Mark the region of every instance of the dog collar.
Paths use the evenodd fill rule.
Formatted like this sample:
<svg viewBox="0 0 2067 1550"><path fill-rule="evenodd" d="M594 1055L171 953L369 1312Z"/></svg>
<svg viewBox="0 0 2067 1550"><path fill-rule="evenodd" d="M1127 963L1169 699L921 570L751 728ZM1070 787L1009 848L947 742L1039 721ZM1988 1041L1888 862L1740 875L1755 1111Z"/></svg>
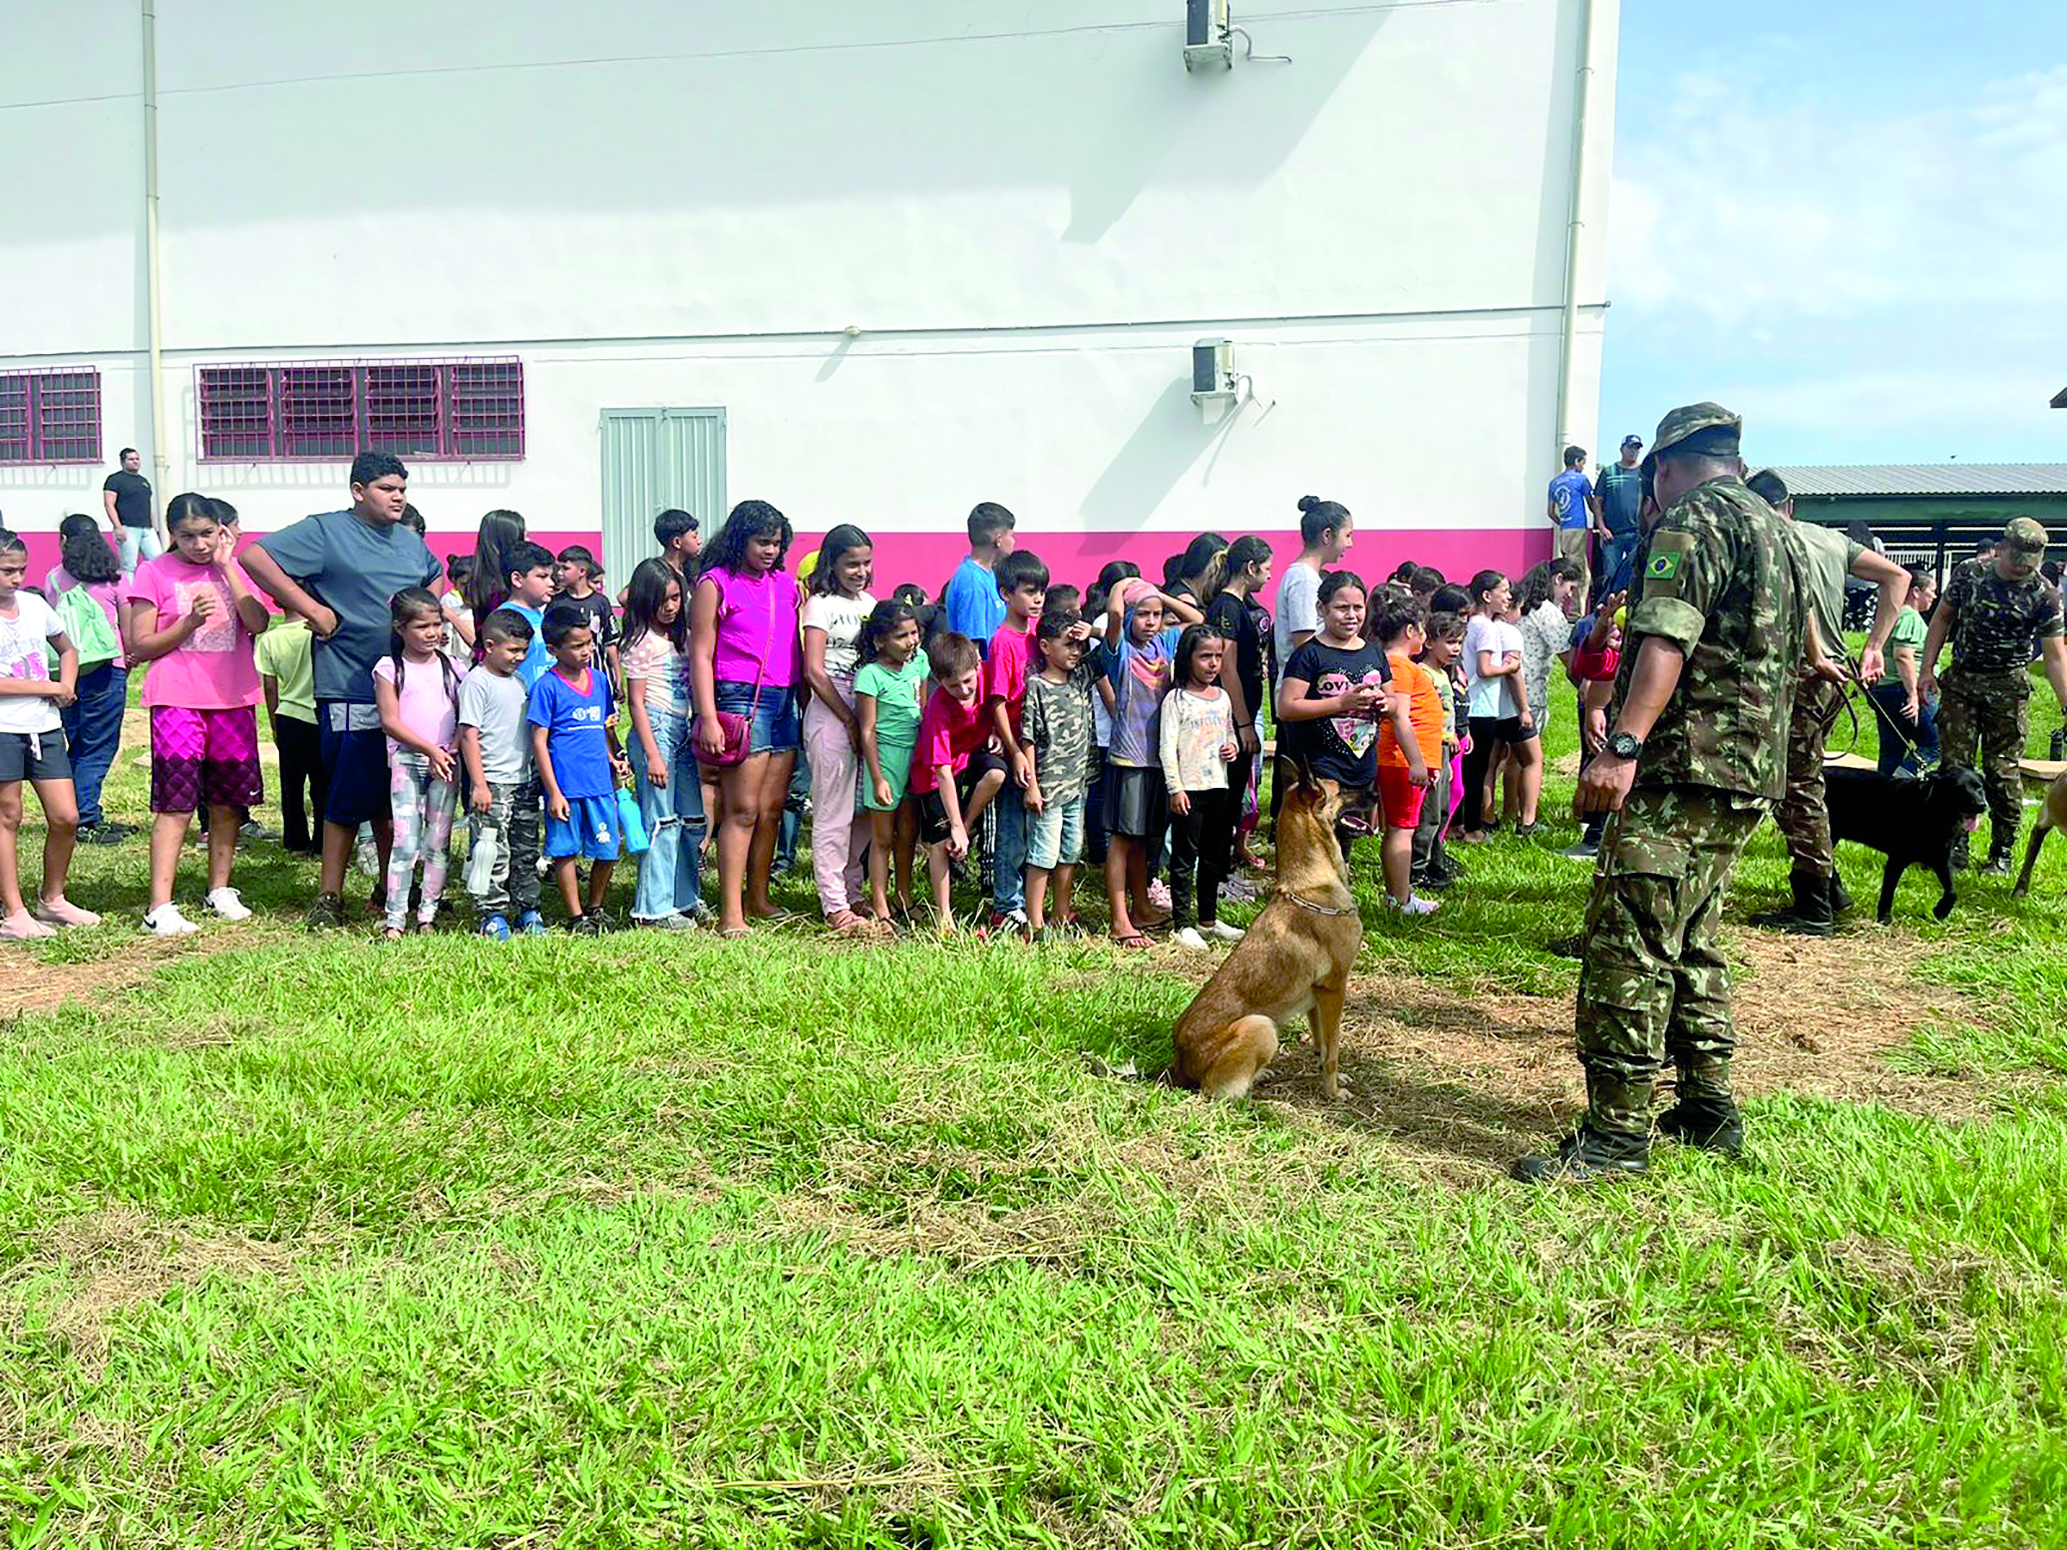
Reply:
<svg viewBox="0 0 2067 1550"><path fill-rule="evenodd" d="M1354 907L1344 908L1329 906L1304 898L1288 888L1279 888L1277 896L1284 898L1307 910L1327 916L1347 916L1355 913Z"/></svg>

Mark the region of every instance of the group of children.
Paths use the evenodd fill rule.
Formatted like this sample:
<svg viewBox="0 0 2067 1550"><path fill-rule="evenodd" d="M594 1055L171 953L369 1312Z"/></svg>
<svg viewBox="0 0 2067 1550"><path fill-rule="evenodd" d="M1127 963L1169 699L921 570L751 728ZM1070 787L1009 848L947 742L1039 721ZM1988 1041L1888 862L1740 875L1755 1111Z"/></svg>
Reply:
<svg viewBox="0 0 2067 1550"><path fill-rule="evenodd" d="M394 840L376 899L388 939L431 927L445 902L456 814L470 815L467 881L482 932L499 939L545 931L540 880L552 875L571 931L602 931L613 869L628 847L639 854L634 923L678 929L708 920L700 873L707 820L737 826L736 852L720 847L721 925L736 933L767 898L762 825L793 768L755 786L737 776L764 752L806 753L814 802L812 864L827 922L851 934L958 929L952 891L986 838L991 932L1047 940L1076 928L1075 873L1101 863L1113 941L1138 950L1161 928L1194 950L1242 933L1218 917L1222 897L1254 897L1241 873L1259 817L1266 711L1277 728L1278 788L1295 760L1352 793L1338 840L1377 832L1387 902L1408 916L1429 915L1462 869L1444 842L1456 811L1465 842L1485 837L1488 792L1505 764L1521 790L1521 827L1533 824L1542 710L1505 576L1484 571L1464 590L1413 564L1376 590L1342 567L1354 524L1335 502L1301 501L1301 549L1279 589L1276 621L1261 606L1273 556L1262 538L1201 535L1154 584L1115 561L1082 593L1014 543L1012 514L987 502L969 518L970 552L937 606L909 584L876 601L868 536L836 528L794 581L782 575L789 527L766 503L728 524L725 553L700 563L695 518L669 511L655 527L662 554L637 566L613 609L592 554L531 544L514 513L490 513L474 556L450 557L446 593L413 586L396 594L373 691L388 756ZM324 800L306 620L271 617L234 558L234 514L222 502L187 494L167 510L173 548L117 587L53 572L68 617L115 598L95 649L145 669L152 739L150 932L171 937L195 929L172 901L173 874L193 814L208 815L208 911L230 920L248 915L230 877L240 829L260 795L256 707L263 700L279 754L287 847L309 849ZM81 656L51 606L24 590L24 545L0 536L0 900L9 937L97 921L64 897L77 816L58 718L78 696ZM12 852L24 777L35 785L49 819L43 887L33 908L20 898ZM1571 589L1554 564L1531 574L1532 606L1570 608Z"/></svg>

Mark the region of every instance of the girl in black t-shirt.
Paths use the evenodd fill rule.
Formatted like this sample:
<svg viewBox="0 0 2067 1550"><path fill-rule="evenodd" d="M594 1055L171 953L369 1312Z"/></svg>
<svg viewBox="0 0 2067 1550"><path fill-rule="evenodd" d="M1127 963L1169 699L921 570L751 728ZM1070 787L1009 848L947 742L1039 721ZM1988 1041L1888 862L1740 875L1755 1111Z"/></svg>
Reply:
<svg viewBox="0 0 2067 1550"><path fill-rule="evenodd" d="M1363 640L1367 592L1358 575L1345 570L1330 573L1321 582L1317 598L1322 630L1292 654L1284 669L1275 709L1279 726L1277 782L1293 780L1296 761L1303 761L1316 777L1338 782L1353 808L1376 779L1379 723L1389 707L1390 668L1382 649ZM1337 837L1346 861L1357 824L1346 820L1337 824Z"/></svg>

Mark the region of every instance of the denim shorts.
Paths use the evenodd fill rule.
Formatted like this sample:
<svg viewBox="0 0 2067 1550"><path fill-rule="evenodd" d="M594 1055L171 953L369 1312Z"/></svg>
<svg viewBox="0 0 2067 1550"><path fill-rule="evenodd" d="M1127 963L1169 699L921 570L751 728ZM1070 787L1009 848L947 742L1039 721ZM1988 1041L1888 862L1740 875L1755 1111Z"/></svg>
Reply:
<svg viewBox="0 0 2067 1550"><path fill-rule="evenodd" d="M1058 866L1075 864L1081 859L1086 799L1082 791L1065 803L1047 802L1039 814L1028 814L1029 836L1026 860L1028 865L1043 870L1051 870Z"/></svg>
<svg viewBox="0 0 2067 1550"><path fill-rule="evenodd" d="M755 705L755 684L720 680L714 683L716 709L721 713L751 716L749 754L779 753L799 750L802 745L801 723L797 709L795 689L788 686L763 685Z"/></svg>

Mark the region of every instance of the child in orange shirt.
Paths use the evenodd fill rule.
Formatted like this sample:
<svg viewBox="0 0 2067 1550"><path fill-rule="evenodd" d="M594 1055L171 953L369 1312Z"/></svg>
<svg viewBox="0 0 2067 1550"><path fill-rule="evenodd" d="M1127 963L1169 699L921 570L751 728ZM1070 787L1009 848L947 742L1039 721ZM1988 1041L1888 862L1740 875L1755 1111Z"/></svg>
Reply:
<svg viewBox="0 0 2067 1550"><path fill-rule="evenodd" d="M1413 893L1411 879L1413 841L1427 793L1434 784L1443 749L1443 709L1431 670L1413 660L1425 644L1427 615L1422 605L1409 596L1386 602L1379 614L1375 636L1388 658L1395 706L1404 706L1405 715L1388 716L1381 724L1378 757L1378 784L1385 824L1381 855L1389 904L1403 913L1416 916L1434 914L1439 902Z"/></svg>

